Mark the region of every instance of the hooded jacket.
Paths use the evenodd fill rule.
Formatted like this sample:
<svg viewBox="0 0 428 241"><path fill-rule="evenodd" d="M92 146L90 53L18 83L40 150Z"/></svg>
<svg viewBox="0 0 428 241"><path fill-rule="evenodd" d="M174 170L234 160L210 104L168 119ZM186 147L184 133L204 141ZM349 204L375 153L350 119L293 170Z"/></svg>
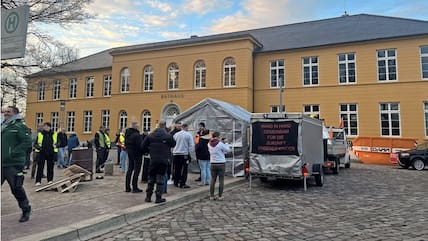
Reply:
<svg viewBox="0 0 428 241"><path fill-rule="evenodd" d="M23 118L19 115L15 115L3 123L2 122L1 141L1 167L16 166L24 166L25 161L26 157L26 152L30 149L32 145L32 141L31 136L28 131L28 127L24 123Z"/></svg>
<svg viewBox="0 0 428 241"><path fill-rule="evenodd" d="M227 153L231 151L229 145L227 145L219 141L220 140L216 138L212 138L209 142L208 147L210 155L210 163L213 164L222 164L226 162L225 155Z"/></svg>
<svg viewBox="0 0 428 241"><path fill-rule="evenodd" d="M207 134L199 137L199 141L195 146L195 150L197 159L200 160L210 160L210 154L208 148L208 144L210 139L209 134Z"/></svg>
<svg viewBox="0 0 428 241"><path fill-rule="evenodd" d="M170 149L176 145L176 143L172 136L163 128L157 128L149 135L144 139L141 145L141 149L145 152L149 151L150 155L151 161L167 162L170 157Z"/></svg>

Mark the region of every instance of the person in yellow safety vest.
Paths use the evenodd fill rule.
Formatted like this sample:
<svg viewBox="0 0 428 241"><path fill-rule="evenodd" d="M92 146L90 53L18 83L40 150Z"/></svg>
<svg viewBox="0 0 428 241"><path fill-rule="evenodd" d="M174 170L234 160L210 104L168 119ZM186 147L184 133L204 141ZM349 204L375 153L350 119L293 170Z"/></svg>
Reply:
<svg viewBox="0 0 428 241"><path fill-rule="evenodd" d="M35 151L38 155L37 154L38 159L36 179L36 186L40 186L43 175L44 166L46 160L47 164L47 178L48 184L53 183L54 171L54 162L56 158L56 154L58 153L58 148L57 143L58 145L57 132L51 131L51 123L47 122L43 124L42 131L37 134L37 141L35 144Z"/></svg>
<svg viewBox="0 0 428 241"><path fill-rule="evenodd" d="M125 173L126 171L126 162L127 154L125 144L125 139L124 130L121 130L117 139L117 141L116 145L118 146L118 150L120 150L120 162L119 162L122 173Z"/></svg>
<svg viewBox="0 0 428 241"><path fill-rule="evenodd" d="M111 148L111 140L109 134L110 129L106 128L104 132L105 143L106 149L104 155L104 157L103 164L100 166L103 167L108 158L109 152L109 151Z"/></svg>
<svg viewBox="0 0 428 241"><path fill-rule="evenodd" d="M96 149L97 156L96 163L96 173L102 173L102 172L101 168L104 163L105 158L107 149L106 146L106 140L104 132L105 132L105 128L104 126L100 126L99 130L96 132L94 140L94 144Z"/></svg>

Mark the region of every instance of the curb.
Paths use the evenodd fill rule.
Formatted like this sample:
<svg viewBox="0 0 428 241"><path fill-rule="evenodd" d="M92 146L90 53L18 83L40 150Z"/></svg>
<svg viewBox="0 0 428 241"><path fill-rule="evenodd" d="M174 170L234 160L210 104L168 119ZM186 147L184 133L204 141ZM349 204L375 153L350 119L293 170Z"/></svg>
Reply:
<svg viewBox="0 0 428 241"><path fill-rule="evenodd" d="M78 241L87 240L104 234L127 225L148 219L162 213L167 212L196 201L197 201L209 196L209 186L205 186L184 193L180 193L174 196L169 197L166 203L162 204L146 203L125 209L116 214L106 214L63 227L50 230L36 234L15 239L15 241L34 241L38 240L45 241ZM246 183L246 179L242 177L225 180L224 191L228 191L236 187L244 185Z"/></svg>

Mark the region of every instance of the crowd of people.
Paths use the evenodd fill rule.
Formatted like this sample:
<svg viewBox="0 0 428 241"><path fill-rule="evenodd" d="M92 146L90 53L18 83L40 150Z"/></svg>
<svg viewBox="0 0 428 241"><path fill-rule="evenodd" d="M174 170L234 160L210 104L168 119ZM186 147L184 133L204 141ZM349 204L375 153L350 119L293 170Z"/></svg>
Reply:
<svg viewBox="0 0 428 241"><path fill-rule="evenodd" d="M185 123L176 122L171 129L167 127L165 121L160 121L151 133L141 132L137 121L131 121L130 128L118 130L114 142L117 148L117 163L125 177L125 192L140 193L144 191L138 187L138 183L140 172L142 182L147 184L145 202L152 202L152 196L155 192L155 203L162 203L166 201L162 196L167 190L167 186L170 182L177 188L191 188L187 183L189 165L191 161L197 162L200 169L200 177L196 180L199 186L210 185L210 200L223 200L223 193L225 169L225 154L230 151L230 147L225 143L219 132L210 132L203 122L199 123L199 130L193 134L189 132L189 126ZM51 123L46 122L41 125L33 132L26 125L16 106L10 106L3 109L1 167L2 165L2 186L4 181L8 182L22 212L20 222L28 222L31 212L31 207L23 186L25 170L29 170L32 158L31 178L35 180L35 186L41 186L43 177L47 179L47 184L53 184L55 161L58 168L66 168L73 164L73 149L79 147L80 143L76 133L67 134L64 128L59 127L57 132L53 130ZM109 129L101 126L94 136L93 145L96 151L95 173L103 173L112 143L109 133ZM219 187L218 196L214 196L217 177L219 181ZM46 176L44 173L46 164Z"/></svg>

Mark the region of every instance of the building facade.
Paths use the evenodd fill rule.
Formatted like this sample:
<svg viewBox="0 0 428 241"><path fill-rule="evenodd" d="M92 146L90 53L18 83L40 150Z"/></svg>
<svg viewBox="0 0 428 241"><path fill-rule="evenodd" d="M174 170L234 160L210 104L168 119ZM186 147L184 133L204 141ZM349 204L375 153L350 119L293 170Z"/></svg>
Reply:
<svg viewBox="0 0 428 241"><path fill-rule="evenodd" d="M423 21L362 14L316 21L202 37L194 36L188 39L130 46L110 49L59 67L28 76L28 83L32 90L28 94L26 120L33 129L40 123L48 121L57 126L62 125L70 132L76 132L82 140L91 139L100 125L108 126L112 131L127 127L131 120L137 120L145 131L153 131L157 122L163 119L170 125L175 116L207 97L213 98L236 104L252 112L301 112L319 115L328 126L337 126L342 119L350 139L359 136L413 137L419 141L428 140L428 21Z"/></svg>

